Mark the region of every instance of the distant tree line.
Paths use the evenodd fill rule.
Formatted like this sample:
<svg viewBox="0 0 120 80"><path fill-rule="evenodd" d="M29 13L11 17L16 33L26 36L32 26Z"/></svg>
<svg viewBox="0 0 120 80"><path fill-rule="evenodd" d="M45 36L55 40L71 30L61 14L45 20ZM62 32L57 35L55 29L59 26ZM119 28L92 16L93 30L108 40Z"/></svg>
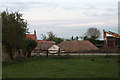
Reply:
<svg viewBox="0 0 120 80"><path fill-rule="evenodd" d="M99 39L101 35L101 33L97 28L93 27L91 27L87 29L86 33L85 33L81 36L70 36L72 37L67 39L63 38L57 37L54 33L50 31L51 32L47 32L47 35L43 34L42 35L42 39L44 40L51 41L55 41L56 43L57 44L58 44L63 41L67 41L76 40L83 39L84 40L88 40L94 44L100 44L101 42L100 43ZM78 35L79 35L79 34L78 33Z"/></svg>
<svg viewBox="0 0 120 80"><path fill-rule="evenodd" d="M102 43L101 42L99 39L101 35L100 29L99 31L98 29L94 27L89 27L91 28L88 28L86 32L81 36L71 36L71 38L67 39L64 40L68 41L81 39L83 40L87 40L93 43L94 44L104 44ZM78 35L79 35L79 34L78 33Z"/></svg>

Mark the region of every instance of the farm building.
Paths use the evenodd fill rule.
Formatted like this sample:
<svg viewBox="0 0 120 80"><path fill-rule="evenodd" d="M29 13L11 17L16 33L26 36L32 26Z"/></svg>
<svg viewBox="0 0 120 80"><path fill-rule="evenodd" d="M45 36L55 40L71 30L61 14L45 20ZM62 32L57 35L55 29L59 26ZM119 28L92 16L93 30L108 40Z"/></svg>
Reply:
<svg viewBox="0 0 120 80"><path fill-rule="evenodd" d="M62 51L69 52L79 52L91 50L98 50L98 48L93 44L89 41L85 40L75 40L71 41L66 41L62 42L59 44L58 45Z"/></svg>
<svg viewBox="0 0 120 80"><path fill-rule="evenodd" d="M28 34L25 36L31 39L36 41L37 40L36 31L37 30L34 30L34 34Z"/></svg>
<svg viewBox="0 0 120 80"><path fill-rule="evenodd" d="M41 40L37 40L37 45L36 49L40 51L44 51L49 49L49 48L55 44L55 42L53 41L49 41Z"/></svg>
<svg viewBox="0 0 120 80"><path fill-rule="evenodd" d="M116 45L116 38L112 36L107 36L107 39L108 45L106 46L111 47L115 47Z"/></svg>
<svg viewBox="0 0 120 80"><path fill-rule="evenodd" d="M120 47L120 38L118 38L111 36L107 36L107 40L108 44L107 47Z"/></svg>
<svg viewBox="0 0 120 80"><path fill-rule="evenodd" d="M49 53L58 53L60 49L57 45L54 45L52 46L48 49Z"/></svg>
<svg viewBox="0 0 120 80"><path fill-rule="evenodd" d="M37 43L37 47L34 49L40 51L44 51L51 47L51 46L55 44L55 42L53 41L48 41L42 40L38 40L36 34L36 30L34 30L34 34L28 34L25 36L31 39L36 41Z"/></svg>

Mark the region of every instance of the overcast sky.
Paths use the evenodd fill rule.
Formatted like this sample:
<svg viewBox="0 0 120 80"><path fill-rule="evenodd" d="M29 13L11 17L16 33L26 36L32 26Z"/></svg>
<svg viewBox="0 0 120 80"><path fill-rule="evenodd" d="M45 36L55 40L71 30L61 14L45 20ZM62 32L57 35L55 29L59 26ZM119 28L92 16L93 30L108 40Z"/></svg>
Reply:
<svg viewBox="0 0 120 80"><path fill-rule="evenodd" d="M65 38L69 38L72 36L80 36L84 34L89 27L94 27L98 28L101 32L101 34L103 29L105 29L107 31L112 31L118 33L118 1L120 0L16 0L18 1L12 0L2 0L4 1L0 1L0 11L4 11L7 7L8 9L8 11L13 12L18 11L23 14L23 18L28 21L28 26L30 34L31 33L33 33L33 30L36 29L38 39L41 39L41 34L45 34L50 31L51 31L57 35L59 37Z"/></svg>

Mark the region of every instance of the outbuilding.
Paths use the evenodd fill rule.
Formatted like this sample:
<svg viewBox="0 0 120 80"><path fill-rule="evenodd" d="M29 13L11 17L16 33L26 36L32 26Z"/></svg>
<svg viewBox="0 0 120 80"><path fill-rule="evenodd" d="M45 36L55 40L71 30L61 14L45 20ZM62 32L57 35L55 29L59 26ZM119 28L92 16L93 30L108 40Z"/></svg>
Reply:
<svg viewBox="0 0 120 80"><path fill-rule="evenodd" d="M56 45L51 46L48 50L50 52L48 53L53 53L54 54L60 52L60 48Z"/></svg>

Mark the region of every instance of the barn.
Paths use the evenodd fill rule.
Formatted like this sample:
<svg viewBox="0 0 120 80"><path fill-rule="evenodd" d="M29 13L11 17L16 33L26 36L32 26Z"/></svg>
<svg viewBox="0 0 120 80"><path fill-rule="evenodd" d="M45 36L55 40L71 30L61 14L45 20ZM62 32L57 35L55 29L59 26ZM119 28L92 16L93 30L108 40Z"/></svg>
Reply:
<svg viewBox="0 0 120 80"><path fill-rule="evenodd" d="M87 40L73 40L71 41L64 41L59 44L58 45L62 51L69 52L79 52L93 50L98 50L98 48L93 44L89 41Z"/></svg>
<svg viewBox="0 0 120 80"><path fill-rule="evenodd" d="M36 41L37 43L37 47L34 49L37 51L45 51L53 45L56 43L53 41L40 40L38 40L36 34L36 30L34 30L34 34L26 34L26 38L27 37L31 39Z"/></svg>

